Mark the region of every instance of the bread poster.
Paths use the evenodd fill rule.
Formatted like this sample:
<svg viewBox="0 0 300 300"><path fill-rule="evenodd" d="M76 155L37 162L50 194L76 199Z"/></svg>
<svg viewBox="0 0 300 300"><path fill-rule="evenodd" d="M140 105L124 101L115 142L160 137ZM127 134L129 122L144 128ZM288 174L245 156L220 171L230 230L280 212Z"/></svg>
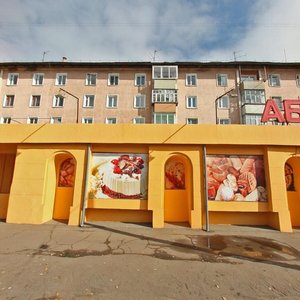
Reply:
<svg viewBox="0 0 300 300"><path fill-rule="evenodd" d="M208 200L229 201L254 201L267 202L267 196L264 166L263 156L243 156L221 155L208 155L206 158L207 182L208 192Z"/></svg>

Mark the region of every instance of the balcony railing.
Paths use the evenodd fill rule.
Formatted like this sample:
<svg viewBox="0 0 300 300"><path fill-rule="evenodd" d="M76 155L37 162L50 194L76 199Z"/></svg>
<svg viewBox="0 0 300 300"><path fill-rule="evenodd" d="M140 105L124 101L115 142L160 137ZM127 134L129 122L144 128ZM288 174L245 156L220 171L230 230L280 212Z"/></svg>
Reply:
<svg viewBox="0 0 300 300"><path fill-rule="evenodd" d="M152 103L177 103L177 90L152 90Z"/></svg>

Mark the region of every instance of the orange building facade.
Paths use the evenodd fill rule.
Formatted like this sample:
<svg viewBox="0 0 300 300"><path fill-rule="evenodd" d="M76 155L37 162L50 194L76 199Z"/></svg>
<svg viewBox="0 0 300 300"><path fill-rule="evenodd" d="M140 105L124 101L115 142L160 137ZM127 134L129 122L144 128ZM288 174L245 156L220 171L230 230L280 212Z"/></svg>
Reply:
<svg viewBox="0 0 300 300"><path fill-rule="evenodd" d="M270 226L284 232L291 232L294 227L300 226L300 140L297 126L193 125L151 125L59 124L43 124L29 125L0 125L0 218L9 223L21 223L42 224L53 219L76 225L98 221L149 222L155 228L162 228L166 222L185 222L192 228L199 229L211 224L230 224Z"/></svg>

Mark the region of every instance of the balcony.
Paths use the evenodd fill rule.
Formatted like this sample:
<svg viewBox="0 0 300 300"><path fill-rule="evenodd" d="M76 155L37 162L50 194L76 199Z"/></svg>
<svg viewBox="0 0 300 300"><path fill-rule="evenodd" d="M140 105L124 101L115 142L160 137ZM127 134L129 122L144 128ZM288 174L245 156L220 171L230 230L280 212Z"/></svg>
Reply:
<svg viewBox="0 0 300 300"><path fill-rule="evenodd" d="M248 80L241 82L241 84L240 86L242 90L264 90L265 88L265 82L261 80Z"/></svg>
<svg viewBox="0 0 300 300"><path fill-rule="evenodd" d="M159 90L152 90L152 103L175 103L177 106L177 90L165 90L161 89Z"/></svg>

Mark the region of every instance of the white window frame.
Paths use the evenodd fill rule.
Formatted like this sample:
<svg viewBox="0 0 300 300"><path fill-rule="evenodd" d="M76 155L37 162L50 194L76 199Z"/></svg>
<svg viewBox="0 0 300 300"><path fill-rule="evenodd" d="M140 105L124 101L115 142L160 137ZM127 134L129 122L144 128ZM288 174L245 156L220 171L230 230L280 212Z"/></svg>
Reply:
<svg viewBox="0 0 300 300"><path fill-rule="evenodd" d="M115 86L119 85L120 77L119 73L109 73L108 76L108 86Z"/></svg>
<svg viewBox="0 0 300 300"><path fill-rule="evenodd" d="M33 74L32 85L36 86L43 85L44 81L44 73L35 73Z"/></svg>
<svg viewBox="0 0 300 300"><path fill-rule="evenodd" d="M82 117L82 123L85 124L92 124L93 122L93 117Z"/></svg>
<svg viewBox="0 0 300 300"><path fill-rule="evenodd" d="M135 76L135 86L146 86L146 74L144 73L136 73ZM143 82L141 83L142 80L140 79L143 78Z"/></svg>
<svg viewBox="0 0 300 300"><path fill-rule="evenodd" d="M170 65L165 65L161 66L157 65L152 67L152 78L155 79L178 79L178 66Z"/></svg>
<svg viewBox="0 0 300 300"><path fill-rule="evenodd" d="M226 125L230 125L231 123L231 119L229 118L218 118L218 124Z"/></svg>
<svg viewBox="0 0 300 300"><path fill-rule="evenodd" d="M15 102L15 95L9 94L8 94L4 96L3 105L3 107L13 107Z"/></svg>
<svg viewBox="0 0 300 300"><path fill-rule="evenodd" d="M3 124L10 124L12 120L12 118L10 117L1 117L0 119L0 123Z"/></svg>
<svg viewBox="0 0 300 300"><path fill-rule="evenodd" d="M19 77L19 73L8 73L7 84L9 86L17 85Z"/></svg>
<svg viewBox="0 0 300 300"><path fill-rule="evenodd" d="M197 74L195 73L190 73L186 74L186 86L197 86Z"/></svg>
<svg viewBox="0 0 300 300"><path fill-rule="evenodd" d="M273 99L277 105L280 110L283 110L283 104L282 97L280 96L271 96L271 99Z"/></svg>
<svg viewBox="0 0 300 300"><path fill-rule="evenodd" d="M249 89L245 90L244 91L242 95L242 104L264 104L266 101L265 90L252 90Z"/></svg>
<svg viewBox="0 0 300 300"><path fill-rule="evenodd" d="M219 73L221 74L217 74L216 77L216 82L217 86L221 87L225 87L228 86L228 74L227 74Z"/></svg>
<svg viewBox="0 0 300 300"><path fill-rule="evenodd" d="M59 108L64 107L64 103L65 99L63 96L59 95L55 95L53 98L53 100L52 107L57 108ZM62 104L61 102L62 100Z"/></svg>
<svg viewBox="0 0 300 300"><path fill-rule="evenodd" d="M194 109L197 108L198 104L197 96L187 96L186 99L186 108L190 109Z"/></svg>
<svg viewBox="0 0 300 300"><path fill-rule="evenodd" d="M86 73L86 79L85 84L89 86L95 86L97 82L97 73Z"/></svg>
<svg viewBox="0 0 300 300"><path fill-rule="evenodd" d="M141 116L133 118L133 124L145 124L145 117L139 117Z"/></svg>
<svg viewBox="0 0 300 300"><path fill-rule="evenodd" d="M40 107L41 103L41 95L31 95L30 100L29 107L37 108ZM36 103L37 101L38 103L38 104Z"/></svg>
<svg viewBox="0 0 300 300"><path fill-rule="evenodd" d="M58 73L57 72L56 77L55 85L62 86L66 85L67 81L67 73Z"/></svg>
<svg viewBox="0 0 300 300"><path fill-rule="evenodd" d="M270 87L280 87L281 83L280 85L280 75L278 74L269 74L268 77L268 82Z"/></svg>
<svg viewBox="0 0 300 300"><path fill-rule="evenodd" d="M195 125L195 124L199 124L199 122L198 118L192 118L194 117L190 118L187 118L186 120L186 124ZM195 123L192 121L197 121ZM188 122L191 121L193 122Z"/></svg>
<svg viewBox="0 0 300 300"><path fill-rule="evenodd" d="M177 103L178 93L177 95L177 90L167 90L159 89L156 89L152 90L152 103L167 102Z"/></svg>
<svg viewBox="0 0 300 300"><path fill-rule="evenodd" d="M146 95L135 95L134 98L134 108L143 109L146 107Z"/></svg>
<svg viewBox="0 0 300 300"><path fill-rule="evenodd" d="M106 108L114 109L118 107L119 97L120 96L113 94L115 95L107 95L106 106Z"/></svg>
<svg viewBox="0 0 300 300"><path fill-rule="evenodd" d="M153 118L154 122L152 123L157 124L176 124L176 114L174 113L154 113ZM157 117L159 117L160 115L160 122L157 122ZM169 122L171 121L170 117L172 117L174 122ZM164 117L164 121L163 119Z"/></svg>
<svg viewBox="0 0 300 300"><path fill-rule="evenodd" d="M58 116L59 117L53 117L53 115L50 119L50 123L53 124L61 124L62 122L62 117Z"/></svg>
<svg viewBox="0 0 300 300"><path fill-rule="evenodd" d="M226 95L222 96L222 97L218 99L217 103L218 105L218 109L229 109L230 107L230 103L229 96L227 95Z"/></svg>
<svg viewBox="0 0 300 300"><path fill-rule="evenodd" d="M105 120L105 124L116 124L117 122L117 118L115 117L106 117Z"/></svg>
<svg viewBox="0 0 300 300"><path fill-rule="evenodd" d="M296 77L296 83L297 87L300 87L300 74L297 74Z"/></svg>
<svg viewBox="0 0 300 300"><path fill-rule="evenodd" d="M243 124L252 125L262 125L261 121L262 115L260 114L255 115L253 114L250 114L243 116ZM250 122L247 123L247 120L248 122L250 118Z"/></svg>
<svg viewBox="0 0 300 300"><path fill-rule="evenodd" d="M84 94L83 104L83 108L93 108L95 104L95 95L90 94L86 94L85 96Z"/></svg>
<svg viewBox="0 0 300 300"><path fill-rule="evenodd" d="M27 120L27 124L37 124L39 119L37 118L39 117L28 117Z"/></svg>

